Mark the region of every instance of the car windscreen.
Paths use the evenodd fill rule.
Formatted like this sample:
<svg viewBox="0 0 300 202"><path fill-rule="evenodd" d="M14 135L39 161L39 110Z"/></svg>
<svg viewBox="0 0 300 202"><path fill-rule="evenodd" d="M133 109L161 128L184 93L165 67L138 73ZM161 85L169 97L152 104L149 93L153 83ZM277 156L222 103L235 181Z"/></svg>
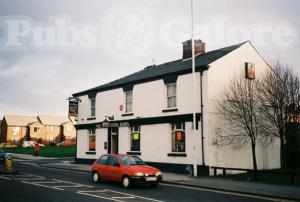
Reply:
<svg viewBox="0 0 300 202"><path fill-rule="evenodd" d="M0 150L0 154L1 154L5 153L1 148Z"/></svg>
<svg viewBox="0 0 300 202"><path fill-rule="evenodd" d="M121 156L120 158L122 165L145 165L145 162L143 160L136 156Z"/></svg>

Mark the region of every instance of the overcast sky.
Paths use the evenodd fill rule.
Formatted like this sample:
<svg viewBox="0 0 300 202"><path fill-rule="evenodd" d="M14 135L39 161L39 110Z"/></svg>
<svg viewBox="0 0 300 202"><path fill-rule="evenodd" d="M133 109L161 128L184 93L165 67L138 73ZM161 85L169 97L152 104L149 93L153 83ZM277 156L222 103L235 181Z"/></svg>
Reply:
<svg viewBox="0 0 300 202"><path fill-rule="evenodd" d="M66 98L73 93L108 82L139 70L154 63L158 64L181 58L182 54L182 42L190 38L190 0L109 0L7 0L1 0L0 5L0 117L5 114L14 114L35 115L40 114L67 115L67 103ZM207 51L249 40L269 63L277 59L292 65L294 69L300 73L300 43L299 39L300 29L300 0L254 0L250 1L234 0L195 0L195 36L207 43Z"/></svg>

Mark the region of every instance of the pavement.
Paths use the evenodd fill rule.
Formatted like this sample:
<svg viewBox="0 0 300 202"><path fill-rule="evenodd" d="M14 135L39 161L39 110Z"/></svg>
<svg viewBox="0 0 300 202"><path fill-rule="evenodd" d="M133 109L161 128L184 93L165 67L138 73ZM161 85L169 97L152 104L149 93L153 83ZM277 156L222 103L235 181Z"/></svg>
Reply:
<svg viewBox="0 0 300 202"><path fill-rule="evenodd" d="M300 201L300 187L295 186L279 185L275 185L256 182L244 181L239 181L218 177L213 177L203 176L194 178L187 175L176 174L172 173L163 173L163 184L176 185L176 186L189 187L200 188L204 190L211 190L223 192L229 192L241 194L246 194L259 196L280 199L287 200ZM38 165L42 167L52 168L66 170L77 171L87 173L91 172L90 165L73 163L75 162L70 158L55 158L39 157L28 155L14 154L14 157L19 160L33 161L38 162Z"/></svg>

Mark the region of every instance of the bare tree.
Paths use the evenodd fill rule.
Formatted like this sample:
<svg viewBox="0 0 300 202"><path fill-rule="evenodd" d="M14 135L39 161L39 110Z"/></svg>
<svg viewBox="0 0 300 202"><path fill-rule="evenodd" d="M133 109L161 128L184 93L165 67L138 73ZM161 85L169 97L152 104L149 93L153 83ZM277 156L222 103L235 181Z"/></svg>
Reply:
<svg viewBox="0 0 300 202"><path fill-rule="evenodd" d="M249 141L251 145L253 164L253 169L257 171L256 150L256 144L260 133L259 128L260 124L259 115L259 104L256 98L256 89L257 81L245 79L244 75L238 74L231 80L228 87L227 87L221 100L219 103L219 109L221 117L226 122L224 123L229 125L231 134L226 135L220 138L226 140L228 144L239 142L242 144L249 143Z"/></svg>
<svg viewBox="0 0 300 202"><path fill-rule="evenodd" d="M288 65L284 65L277 61L273 66L273 70L270 68L261 79L259 79L257 87L257 97L260 102L260 113L265 123L261 125L265 135L272 137L278 138L280 142L280 158L281 168L285 168L287 165L287 151L288 147L287 142L289 138L287 130L289 123L298 121L300 105L300 85L299 78L291 69Z"/></svg>

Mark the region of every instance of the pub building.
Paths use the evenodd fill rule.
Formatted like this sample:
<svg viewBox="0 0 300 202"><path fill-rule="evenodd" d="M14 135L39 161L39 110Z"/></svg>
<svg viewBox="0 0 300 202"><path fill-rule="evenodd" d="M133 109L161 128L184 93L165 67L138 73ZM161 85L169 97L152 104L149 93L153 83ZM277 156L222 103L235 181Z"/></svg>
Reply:
<svg viewBox="0 0 300 202"><path fill-rule="evenodd" d="M191 39L183 43L183 58L173 61L158 65L149 66L137 72L122 78L97 87L73 94L72 99L77 101L78 106L75 107L78 113L76 121L77 138L76 163L91 163L97 158L104 154L125 154L138 155L149 164L157 167L166 172L187 173L187 166L193 166L193 155L195 146L198 174L210 174L210 166L245 168L252 168L251 145L236 146L232 145L224 145L216 143L216 138L219 133L225 134L231 130L222 123L218 115L218 102L221 97L228 82L238 73L243 73L246 79L255 79L270 67L260 55L249 41L216 50L205 52L205 44L200 40L195 40L196 86L196 126L195 137L193 137L193 116L192 57ZM257 161L259 169L270 169L279 167L279 148L278 143L274 141L266 146L259 143L257 147Z"/></svg>

